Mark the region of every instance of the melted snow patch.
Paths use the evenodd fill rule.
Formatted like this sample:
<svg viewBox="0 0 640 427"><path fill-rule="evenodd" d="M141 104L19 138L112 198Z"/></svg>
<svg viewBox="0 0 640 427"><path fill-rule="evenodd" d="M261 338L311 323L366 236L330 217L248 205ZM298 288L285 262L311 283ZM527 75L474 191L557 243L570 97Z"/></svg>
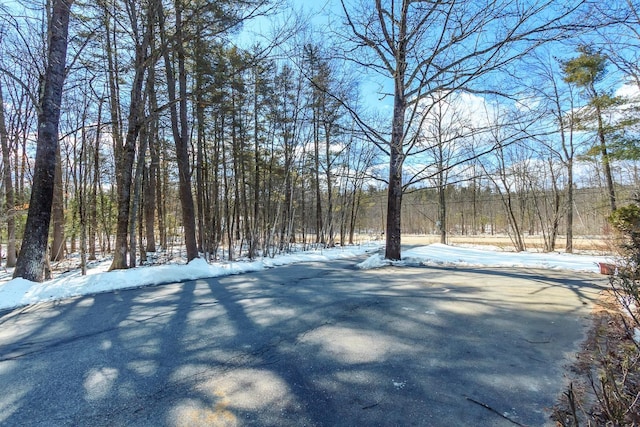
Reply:
<svg viewBox="0 0 640 427"><path fill-rule="evenodd" d="M374 254L368 258L368 259L357 265L358 268L363 269L371 269L383 267L391 265L391 261L386 259L380 254Z"/></svg>

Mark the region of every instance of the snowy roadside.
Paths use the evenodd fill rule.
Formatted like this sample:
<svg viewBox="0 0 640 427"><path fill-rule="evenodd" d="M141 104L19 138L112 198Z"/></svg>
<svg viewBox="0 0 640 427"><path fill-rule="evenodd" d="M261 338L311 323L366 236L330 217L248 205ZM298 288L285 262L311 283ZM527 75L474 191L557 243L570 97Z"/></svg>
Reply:
<svg viewBox="0 0 640 427"><path fill-rule="evenodd" d="M402 261L393 262L385 259L379 254L375 254L357 266L362 269L376 268L389 265L418 265L441 266L531 268L599 273L599 263L613 263L613 258L609 256L599 256L559 253L505 252L495 247L467 247L451 246L440 244L432 244L402 252Z"/></svg>
<svg viewBox="0 0 640 427"><path fill-rule="evenodd" d="M81 276L79 269L65 273L54 279L41 283L31 282L21 278L0 282L0 311L42 302L59 300L72 297L124 289L206 278L217 277L250 272L296 263L316 261L325 262L337 259L347 258L378 251L382 245L380 241L360 245L309 251L280 255L273 258L263 258L252 261L218 262L210 264L200 257L187 264L167 264L152 266L142 266L126 270L108 271L110 259L96 264L87 270L87 275Z"/></svg>
<svg viewBox="0 0 640 427"><path fill-rule="evenodd" d="M251 261L221 262L208 264L204 259L197 259L187 264L167 264L155 266L144 266L131 269L107 272L109 261L96 264L83 277L78 270L66 273L52 280L40 283L31 282L23 279L13 279L0 284L0 310L5 310L46 301L53 301L83 295L154 285L258 271L263 269L302 262L317 261L324 262L376 252L382 247L383 242L373 242L363 245L302 252ZM388 265L428 265L443 266L535 268L589 272L599 272L598 262L612 262L611 257L554 253L515 253L499 251L492 247L474 248L432 244L404 251L402 261L392 263L377 252L357 266L362 269L375 268Z"/></svg>

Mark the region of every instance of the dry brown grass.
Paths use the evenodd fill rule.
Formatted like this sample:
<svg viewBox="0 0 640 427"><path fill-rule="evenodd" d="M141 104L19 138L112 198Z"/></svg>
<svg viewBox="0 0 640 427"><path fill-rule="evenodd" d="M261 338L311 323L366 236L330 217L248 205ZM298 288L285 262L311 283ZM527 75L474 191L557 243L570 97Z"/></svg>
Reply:
<svg viewBox="0 0 640 427"><path fill-rule="evenodd" d="M508 235L452 235L448 237L448 244L455 245L489 245L499 247L506 251L513 250L514 245ZM573 246L575 251L593 252L603 254L609 254L614 252L615 244L612 237L604 236L581 236L579 237L574 237ZM436 235L402 235L402 243L412 245L426 245L440 242L440 236ZM544 246L543 238L539 236L525 236L525 242L528 250L542 250ZM556 251L565 251L565 236L560 236L557 240Z"/></svg>
<svg viewBox="0 0 640 427"><path fill-rule="evenodd" d="M567 427L590 426L638 426L640 421L640 357L639 348L632 338L633 330L618 297L610 289L601 294L600 302L594 307L592 315L593 323L581 350L572 366L568 378L570 385L560 398L554 409L552 418L558 426Z"/></svg>

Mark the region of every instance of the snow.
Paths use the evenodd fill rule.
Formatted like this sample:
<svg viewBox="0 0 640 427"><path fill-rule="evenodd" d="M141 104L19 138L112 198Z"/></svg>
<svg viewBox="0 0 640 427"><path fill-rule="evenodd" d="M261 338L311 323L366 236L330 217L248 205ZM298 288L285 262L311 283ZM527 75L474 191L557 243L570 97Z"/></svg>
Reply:
<svg viewBox="0 0 640 427"><path fill-rule="evenodd" d="M598 273L598 262L611 262L610 257L600 256L576 255L560 253L512 253L499 251L492 247L477 248L463 247L456 247L438 244L415 248L404 252L402 261L392 262L383 258L379 251L382 245L379 241L357 246L343 247L295 253L251 261L224 262L210 263L200 257L187 264L167 264L156 266L146 266L125 270L107 271L110 262L106 261L91 266L84 277L77 270L62 275L52 280L41 283L32 282L19 278L0 283L0 311L37 303L124 289L251 272L295 263L312 261L321 262L353 257L367 253L376 252L357 267L367 269L390 265L420 265L443 266L541 268L559 270L568 270Z"/></svg>
<svg viewBox="0 0 640 427"><path fill-rule="evenodd" d="M393 262L385 259L379 254L374 254L357 266L362 269L378 268L389 265L416 265L439 266L531 268L599 273L599 263L612 263L612 257L559 253L505 252L493 247L468 247L450 246L442 244L432 244L427 246L414 248L403 252L401 261Z"/></svg>
<svg viewBox="0 0 640 427"><path fill-rule="evenodd" d="M381 243L373 242L367 244L294 253L252 261L220 262L209 264L204 258L197 258L186 264L167 264L155 266L145 266L124 270L107 271L110 264L109 260L100 263L87 270L87 275L82 276L78 270L64 274L52 280L40 283L32 282L19 278L0 283L0 310L4 310L47 301L52 301L79 296L132 288L206 278L217 277L256 271L295 263L312 261L325 262L337 259L348 258L379 250Z"/></svg>

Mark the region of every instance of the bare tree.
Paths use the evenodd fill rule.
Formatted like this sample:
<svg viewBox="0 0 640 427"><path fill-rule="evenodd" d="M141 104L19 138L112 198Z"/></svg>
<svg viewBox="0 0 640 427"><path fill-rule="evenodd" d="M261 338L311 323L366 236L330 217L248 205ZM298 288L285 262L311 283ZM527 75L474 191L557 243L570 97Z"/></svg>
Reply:
<svg viewBox="0 0 640 427"><path fill-rule="evenodd" d="M531 173L534 155L532 146L535 141L535 134L529 131L533 121L529 115L520 111L508 111L503 108L496 107L491 109L487 108L487 120L491 125L486 131L476 135L478 142L475 149L482 153L491 153L481 157L478 164L483 170L485 176L493 183L493 191L498 195L507 219L507 231L517 252L527 250L524 238L528 219L529 229L532 233L533 223L533 215L529 205Z"/></svg>
<svg viewBox="0 0 640 427"><path fill-rule="evenodd" d="M473 156L466 149L463 141L473 133L467 109L462 108L465 101L459 96L452 96L446 93L434 93L431 99L425 101L429 112L425 114L425 118L422 124L422 130L416 148L420 148L424 152L423 156L415 159L418 165L404 169L416 177L420 176L424 169L428 169L438 193L438 215L436 224L440 234L440 243L447 244L447 204L446 191L450 177L454 173L453 169L457 164L460 168L464 168L465 159ZM459 170L455 173L459 175L463 170Z"/></svg>
<svg viewBox="0 0 640 427"><path fill-rule="evenodd" d="M624 0L617 2L595 2L593 19L599 23L595 28L599 38L594 38L594 32L589 33L589 38L585 40L585 44L596 44L605 53L608 60L628 77L640 89L640 2L636 0Z"/></svg>
<svg viewBox="0 0 640 427"><path fill-rule="evenodd" d="M558 162L564 166L564 208L560 214L564 216L566 227L566 233L565 252L573 253L575 176L574 167L580 146L580 142L577 137L576 127L578 124L576 99L577 95L572 86L563 81L562 77L558 72L556 58L539 56L534 58L535 62L532 75L536 75L529 89L534 95L535 99L532 103L549 115L551 121L549 134L541 137L540 142L547 151L553 162ZM542 118L542 122L546 123L548 119Z"/></svg>
<svg viewBox="0 0 640 427"><path fill-rule="evenodd" d="M371 141L389 155L389 168L385 258L400 259L400 248L403 165L418 141L417 130L424 116L419 109L422 100L439 91L453 92L472 89L472 84L487 74L505 66L546 41L559 37L565 27L565 20L584 3L578 0L562 4L549 0L524 3L506 0L426 2L406 0L387 2L376 0L373 9L369 2L349 2L341 0L349 33L349 58L373 72L393 81L393 110L389 140L381 133L360 119L360 124L367 132Z"/></svg>
<svg viewBox="0 0 640 427"><path fill-rule="evenodd" d="M4 209L7 220L7 233L8 239L7 244L6 267L14 267L16 263L16 236L15 213L15 202L13 182L11 175L11 171L9 141L7 130L5 115L5 107L3 95L2 81L0 78L0 141L2 153L3 180L5 195L5 205Z"/></svg>

